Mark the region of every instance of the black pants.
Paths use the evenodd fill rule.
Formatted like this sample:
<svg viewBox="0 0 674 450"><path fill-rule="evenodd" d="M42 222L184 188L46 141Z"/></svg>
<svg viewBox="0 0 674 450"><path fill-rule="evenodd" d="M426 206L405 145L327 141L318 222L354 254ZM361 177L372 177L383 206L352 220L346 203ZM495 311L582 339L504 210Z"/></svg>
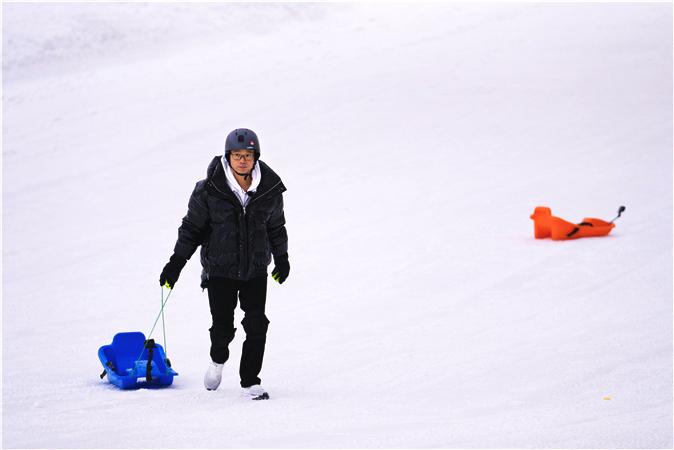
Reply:
<svg viewBox="0 0 674 450"><path fill-rule="evenodd" d="M262 365L269 321L265 315L265 308L267 284L267 275L245 281L234 280L220 277L210 277L208 283L208 291L212 323L210 330L211 347L210 354L212 360L217 363L225 363L229 357L228 345L233 340L236 329L234 325L234 313L237 303L237 293L241 304L241 308L245 314L241 323L246 334L246 338L243 344L239 373L242 387L248 387L261 382L259 375Z"/></svg>

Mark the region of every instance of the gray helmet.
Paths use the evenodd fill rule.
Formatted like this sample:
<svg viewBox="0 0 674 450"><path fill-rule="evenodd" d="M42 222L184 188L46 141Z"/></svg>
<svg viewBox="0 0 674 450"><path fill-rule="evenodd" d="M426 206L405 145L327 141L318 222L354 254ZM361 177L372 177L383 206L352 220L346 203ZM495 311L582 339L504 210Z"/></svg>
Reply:
<svg viewBox="0 0 674 450"><path fill-rule="evenodd" d="M260 148L257 136L251 129L240 128L234 130L227 135L225 146L225 157L229 162L229 155L232 150L254 150L254 158L256 162L260 157Z"/></svg>

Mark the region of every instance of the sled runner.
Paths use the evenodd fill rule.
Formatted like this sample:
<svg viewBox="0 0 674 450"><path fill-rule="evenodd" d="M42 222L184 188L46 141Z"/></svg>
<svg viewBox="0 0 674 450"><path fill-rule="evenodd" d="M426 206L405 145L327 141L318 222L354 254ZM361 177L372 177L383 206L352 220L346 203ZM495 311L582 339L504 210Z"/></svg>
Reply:
<svg viewBox="0 0 674 450"><path fill-rule="evenodd" d="M100 347L98 353L99 358L105 370L101 375L101 379L107 375L108 381L122 389L133 389L139 387L160 387L172 385L173 377L179 375L170 367L170 362L166 357L162 346L155 343L153 339L146 340L143 332L123 332L115 335L111 344Z"/></svg>
<svg viewBox="0 0 674 450"><path fill-rule="evenodd" d="M551 209L547 207L536 207L534 212L530 217L534 222L534 235L536 239L546 238L550 237L554 240L562 240L575 239L583 237L595 237L608 235L615 226L614 221L608 222L595 218L584 218L581 223L575 224L554 216L551 213ZM621 206L618 216L626 209Z"/></svg>

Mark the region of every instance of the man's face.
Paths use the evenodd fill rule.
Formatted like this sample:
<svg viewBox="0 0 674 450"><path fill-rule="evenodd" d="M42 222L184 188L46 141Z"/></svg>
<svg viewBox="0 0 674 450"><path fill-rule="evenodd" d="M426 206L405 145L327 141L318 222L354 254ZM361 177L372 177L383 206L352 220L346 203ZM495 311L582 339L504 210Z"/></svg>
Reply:
<svg viewBox="0 0 674 450"><path fill-rule="evenodd" d="M254 165L254 151L250 150L245 150L232 150L230 153L230 163L235 170L240 173L247 173L251 171Z"/></svg>

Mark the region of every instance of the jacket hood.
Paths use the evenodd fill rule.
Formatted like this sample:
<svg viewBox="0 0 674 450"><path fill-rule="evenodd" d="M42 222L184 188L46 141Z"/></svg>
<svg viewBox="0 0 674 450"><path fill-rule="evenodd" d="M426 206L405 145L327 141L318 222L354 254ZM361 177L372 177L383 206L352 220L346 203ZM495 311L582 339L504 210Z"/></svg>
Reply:
<svg viewBox="0 0 674 450"><path fill-rule="evenodd" d="M220 160L221 156L217 156L213 158L213 159L209 164L207 170L207 178L210 179L212 178L215 171Z"/></svg>

